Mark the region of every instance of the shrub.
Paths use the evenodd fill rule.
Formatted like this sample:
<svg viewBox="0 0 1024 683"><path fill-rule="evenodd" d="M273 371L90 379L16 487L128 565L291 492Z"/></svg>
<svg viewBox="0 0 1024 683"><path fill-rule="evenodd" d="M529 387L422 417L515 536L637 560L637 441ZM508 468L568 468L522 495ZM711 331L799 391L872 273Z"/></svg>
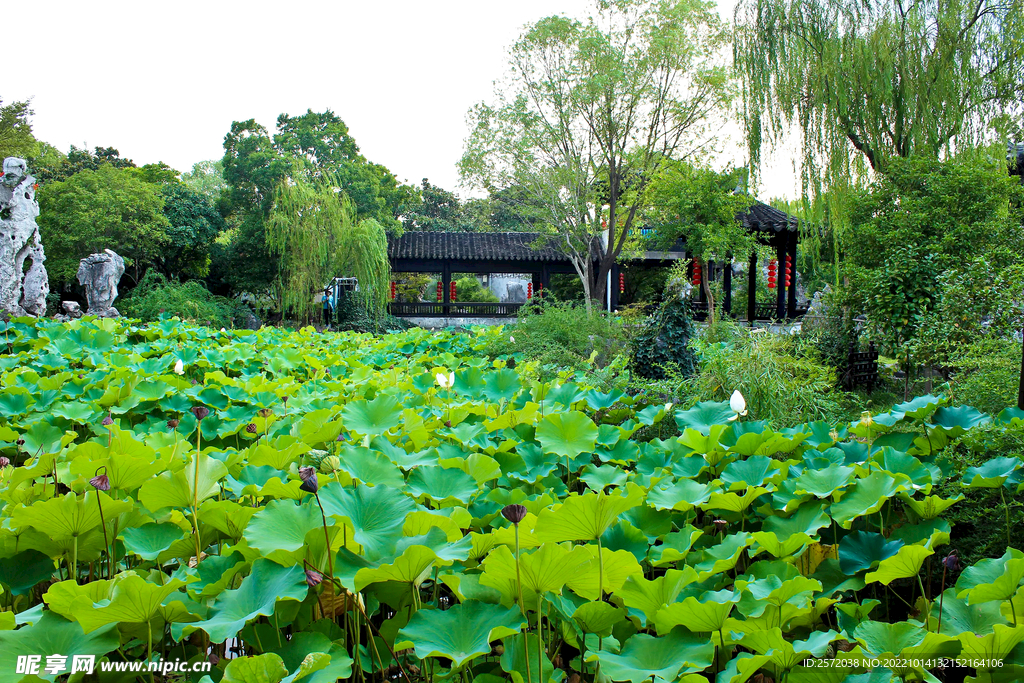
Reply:
<svg viewBox="0 0 1024 683"><path fill-rule="evenodd" d="M965 346L953 360L957 369L951 377L953 395L957 403L973 406L979 410L995 414L1008 407L1016 405L1021 367L1021 343L1012 339L984 339Z"/></svg>
<svg viewBox="0 0 1024 683"><path fill-rule="evenodd" d="M752 418L786 426L802 422L824 419L842 411L835 371L792 337L757 331L745 333L734 342L707 343L702 340L695 344L699 360L699 373L685 383L682 390L702 401L709 400L719 401L728 400L734 390L739 390L745 398Z"/></svg>
<svg viewBox="0 0 1024 683"><path fill-rule="evenodd" d="M677 297L672 297L659 306L656 312L641 325L639 331L631 341L631 369L638 375L648 379L661 380L671 376L687 377L695 373L696 367L693 351L689 347L689 341L693 334L692 316L688 302Z"/></svg>
<svg viewBox="0 0 1024 683"><path fill-rule="evenodd" d="M210 293L200 281L193 280L184 283L168 278L151 269L136 287L115 304L124 316L139 318L144 321L156 321L162 314L179 317L183 320L201 325L230 328L243 325L252 314L245 305L227 298Z"/></svg>
<svg viewBox="0 0 1024 683"><path fill-rule="evenodd" d="M541 305L522 306L516 325L508 329L509 335L503 335L490 343L485 352L492 356L515 353L520 353L526 358L539 361L541 365L555 365L574 370L588 369L593 362L602 367L611 362L620 348L624 338L621 324L603 312L595 311L588 317L584 308L571 303L547 300ZM514 335L515 344L508 339Z"/></svg>
<svg viewBox="0 0 1024 683"><path fill-rule="evenodd" d="M412 323L387 314L375 314L361 301L364 293L342 290L336 305L335 320L338 330L366 333L384 333L394 330L404 330L415 326Z"/></svg>
<svg viewBox="0 0 1024 683"><path fill-rule="evenodd" d="M470 275L465 277L456 278L456 297L459 302L497 302L501 300L488 289L483 287L474 276Z"/></svg>

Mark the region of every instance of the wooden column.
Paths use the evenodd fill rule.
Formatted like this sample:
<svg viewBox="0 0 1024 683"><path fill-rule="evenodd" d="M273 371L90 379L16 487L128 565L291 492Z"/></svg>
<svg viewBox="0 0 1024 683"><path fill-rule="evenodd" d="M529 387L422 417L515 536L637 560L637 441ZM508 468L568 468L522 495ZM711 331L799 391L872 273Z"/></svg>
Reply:
<svg viewBox="0 0 1024 683"><path fill-rule="evenodd" d="M786 293L784 269L786 250L786 237L780 234L776 234L776 244L777 274L776 283L777 291L776 312L775 317L779 320L785 319L786 315Z"/></svg>
<svg viewBox="0 0 1024 683"><path fill-rule="evenodd" d="M748 265L748 281L747 304L747 320L752 328L756 317L756 296L757 274L758 265L757 264L757 251L751 253Z"/></svg>
<svg viewBox="0 0 1024 683"><path fill-rule="evenodd" d="M442 304L451 304L450 297L451 271L449 262L444 262L442 269ZM442 309L444 315L448 315L450 307L445 305Z"/></svg>
<svg viewBox="0 0 1024 683"><path fill-rule="evenodd" d="M615 311L619 308L620 290L619 292L620 286L619 282L622 271L621 264L615 263L612 268L611 299L611 310Z"/></svg>
<svg viewBox="0 0 1024 683"><path fill-rule="evenodd" d="M730 258L725 261L723 268L723 313L726 315L731 315L732 303L732 260Z"/></svg>
<svg viewBox="0 0 1024 683"><path fill-rule="evenodd" d="M789 246L788 253L792 258L792 262L791 285L788 289L787 304L787 318L792 319L796 318L796 304L797 300L796 295L796 291L797 233L794 231L788 233L788 240Z"/></svg>

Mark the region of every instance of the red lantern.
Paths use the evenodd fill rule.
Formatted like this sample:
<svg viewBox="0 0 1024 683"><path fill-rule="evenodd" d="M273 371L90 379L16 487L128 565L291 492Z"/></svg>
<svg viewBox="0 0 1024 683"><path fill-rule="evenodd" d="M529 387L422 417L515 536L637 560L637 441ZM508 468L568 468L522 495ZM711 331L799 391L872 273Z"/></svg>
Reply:
<svg viewBox="0 0 1024 683"><path fill-rule="evenodd" d="M792 255L786 255L785 272L785 286L788 288L791 284L792 262Z"/></svg>
<svg viewBox="0 0 1024 683"><path fill-rule="evenodd" d="M619 277L619 288L620 294L624 293L625 289L625 284L624 275L625 274L620 272Z"/></svg>
<svg viewBox="0 0 1024 683"><path fill-rule="evenodd" d="M532 282L529 282L527 288L527 297L528 299L532 299L533 295L533 286Z"/></svg>
<svg viewBox="0 0 1024 683"><path fill-rule="evenodd" d="M437 290L436 295L436 301L441 302L443 298L443 286L442 282L438 281L436 289Z"/></svg>
<svg viewBox="0 0 1024 683"><path fill-rule="evenodd" d="M537 295L540 296L543 294L543 283L538 283L537 290Z"/></svg>
<svg viewBox="0 0 1024 683"><path fill-rule="evenodd" d="M450 284L450 301L457 301L456 290L457 292L456 283L457 282L453 281Z"/></svg>
<svg viewBox="0 0 1024 683"><path fill-rule="evenodd" d="M393 280L390 284L390 297L393 302L396 298L396 284Z"/></svg>
<svg viewBox="0 0 1024 683"><path fill-rule="evenodd" d="M776 259L771 259L768 265L768 274L767 272L768 287L772 289L776 288L776 281L777 271L778 265Z"/></svg>
<svg viewBox="0 0 1024 683"><path fill-rule="evenodd" d="M692 271L693 275L692 277L694 286L700 286L702 279L702 269L700 264L697 260L693 260L693 269Z"/></svg>

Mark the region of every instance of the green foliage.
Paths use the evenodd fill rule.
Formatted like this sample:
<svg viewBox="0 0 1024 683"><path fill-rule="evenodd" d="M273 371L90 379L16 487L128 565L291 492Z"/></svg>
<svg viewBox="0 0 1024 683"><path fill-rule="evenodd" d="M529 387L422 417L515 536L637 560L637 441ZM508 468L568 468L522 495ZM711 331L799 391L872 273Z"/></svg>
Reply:
<svg viewBox="0 0 1024 683"><path fill-rule="evenodd" d="M211 204L216 205L228 187L223 175L224 166L222 160L209 160L195 163L190 171L181 174L181 180L191 191L204 196Z"/></svg>
<svg viewBox="0 0 1024 683"><path fill-rule="evenodd" d="M497 302L501 300L488 289L482 286L475 276L471 275L466 276L455 279L456 285L456 295L459 302Z"/></svg>
<svg viewBox="0 0 1024 683"><path fill-rule="evenodd" d="M357 277L363 294L362 301L371 313L382 314L390 295L390 265L387 254L387 239L383 227L371 218L356 221L355 206L341 189L341 180L330 174L324 174L318 179L310 179L302 172L279 185L274 197L274 206L267 223L268 247L280 258L282 305L301 320L307 320L316 306L313 295L341 275Z"/></svg>
<svg viewBox="0 0 1024 683"><path fill-rule="evenodd" d="M631 369L641 377L659 380L669 375L686 378L695 373L696 367L694 352L690 347L690 340L694 335L692 316L687 301L674 297L661 304L656 312L642 324L642 329L631 337L630 344L632 354L630 364Z"/></svg>
<svg viewBox="0 0 1024 683"><path fill-rule="evenodd" d="M489 355L519 354L528 359L537 361L541 366L554 366L553 370L564 368L579 370L589 367L593 353L607 363L623 340L623 334L619 322L601 312L589 317L584 309L569 302L558 302L547 300L540 306L525 306L520 309L520 314L515 326L507 329L507 336L494 339L488 347ZM508 336L515 337L515 343L509 341Z"/></svg>
<svg viewBox="0 0 1024 683"><path fill-rule="evenodd" d="M210 260L210 250L214 241L226 227L225 222L206 196L191 189L183 183L175 182L163 186L164 203L164 214L170 223L166 233L170 241L168 247L158 258L158 267L167 277L188 278L201 278L209 274Z"/></svg>
<svg viewBox="0 0 1024 683"><path fill-rule="evenodd" d="M118 150L111 147L105 148L97 147L91 152L87 149L80 149L72 145L67 155L59 154L47 154L35 159L34 174L42 187L50 182L65 181L81 171L98 171L103 165L108 165L118 169L133 169L137 167L131 159L122 158Z"/></svg>
<svg viewBox="0 0 1024 683"><path fill-rule="evenodd" d="M149 322L154 322L162 318L175 316L193 323L218 328L231 328L243 325L247 317L244 305L227 298L211 294L200 281L182 282L168 279L156 271L149 271L142 281L125 296L117 300L117 306L123 315Z"/></svg>
<svg viewBox="0 0 1024 683"><path fill-rule="evenodd" d="M28 101L17 101L4 106L0 106L0 159L12 156L25 158L33 155L37 148L37 143L32 133L31 124L29 119L33 114Z"/></svg>
<svg viewBox="0 0 1024 683"><path fill-rule="evenodd" d="M961 347L951 360L955 368L951 381L952 392L958 402L967 405L971 405L987 412L997 413L1004 408L1016 404L1021 370L1021 343L1012 338L979 340Z"/></svg>
<svg viewBox="0 0 1024 683"><path fill-rule="evenodd" d="M81 170L63 181L53 181L40 186L37 196L40 206L39 224L43 242L46 246L47 270L51 279L59 283L74 282L81 258L107 248L115 249L126 261L126 275L138 282L147 267L158 261L170 243L168 232L172 225L164 213L164 199L159 187L143 180L131 169L121 169L109 164L101 164L97 170Z"/></svg>
<svg viewBox="0 0 1024 683"><path fill-rule="evenodd" d="M420 201L412 205L402 218L405 230L440 232L464 231L473 227L466 224L466 219L463 215L463 208L456 194L432 184L425 177L419 190Z"/></svg>
<svg viewBox="0 0 1024 683"><path fill-rule="evenodd" d="M802 350L793 338L762 332L745 332L734 342L698 345L699 372L685 387L701 400L728 400L733 391L739 390L746 400L751 416L779 425L830 418L841 411L835 370Z"/></svg>

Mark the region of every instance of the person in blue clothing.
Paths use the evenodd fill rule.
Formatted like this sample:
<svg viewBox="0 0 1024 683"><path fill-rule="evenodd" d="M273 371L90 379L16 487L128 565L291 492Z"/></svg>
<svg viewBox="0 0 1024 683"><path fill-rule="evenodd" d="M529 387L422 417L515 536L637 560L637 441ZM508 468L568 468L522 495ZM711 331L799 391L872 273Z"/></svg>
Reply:
<svg viewBox="0 0 1024 683"><path fill-rule="evenodd" d="M335 304L335 298L332 288L329 287L324 290L322 302L323 310L323 323L325 327L329 326L333 319Z"/></svg>

